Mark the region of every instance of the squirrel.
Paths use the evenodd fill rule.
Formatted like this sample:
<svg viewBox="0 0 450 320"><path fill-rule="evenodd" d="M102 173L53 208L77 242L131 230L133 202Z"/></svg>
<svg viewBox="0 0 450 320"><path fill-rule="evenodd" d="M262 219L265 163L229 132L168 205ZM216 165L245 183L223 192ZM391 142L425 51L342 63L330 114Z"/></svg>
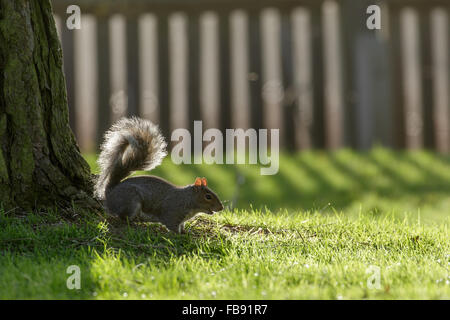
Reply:
<svg viewBox="0 0 450 320"><path fill-rule="evenodd" d="M94 187L94 195L101 200L103 200L106 211L109 215L117 216L123 220L139 218L144 221L163 223L172 232L185 233L184 224L198 213L202 212L210 214L223 210L223 206L219 198L208 186L205 178L196 178L194 184L179 187L159 177L153 176L136 176L125 179L132 172L138 170L151 170L159 165L167 154L166 149L167 145L158 127L150 121L135 117L130 118L122 118L111 127L105 134L98 161L100 172Z"/></svg>

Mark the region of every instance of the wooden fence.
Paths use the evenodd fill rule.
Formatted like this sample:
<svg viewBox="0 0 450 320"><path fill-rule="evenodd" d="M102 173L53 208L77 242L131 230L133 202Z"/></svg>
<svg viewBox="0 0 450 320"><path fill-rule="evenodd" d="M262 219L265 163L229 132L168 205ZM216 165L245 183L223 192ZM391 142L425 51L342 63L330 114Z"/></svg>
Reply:
<svg viewBox="0 0 450 320"><path fill-rule="evenodd" d="M450 0L389 0L381 1L347 0L91 0L53 0L54 11L62 43L71 123L83 150L97 147L104 131L121 115L139 115L156 121L169 140L171 130L181 127L193 128L193 120L204 120L203 128L280 128L281 145L288 149L353 147L364 150L376 143L396 148L428 148L444 152L450 151L450 43ZM81 30L68 30L65 25L67 6L77 4L83 13ZM370 30L366 27L367 7L375 3L381 7L381 30Z"/></svg>

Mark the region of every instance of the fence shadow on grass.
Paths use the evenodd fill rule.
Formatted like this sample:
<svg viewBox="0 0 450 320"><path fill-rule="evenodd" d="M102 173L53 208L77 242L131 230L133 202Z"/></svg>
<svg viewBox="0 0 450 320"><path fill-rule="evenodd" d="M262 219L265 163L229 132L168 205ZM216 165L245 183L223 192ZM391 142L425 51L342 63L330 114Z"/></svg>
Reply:
<svg viewBox="0 0 450 320"><path fill-rule="evenodd" d="M280 171L274 176L263 176L259 174L259 166L203 165L190 165L182 167L184 174L194 176L204 176L208 178L213 189L217 191L223 200L231 200L237 194L237 208L252 208L262 209L267 208L272 210L285 209L319 210L330 205L338 210L343 209L355 202L370 194L381 198L392 199L408 197L420 198L431 193L444 196L450 194L450 161L447 157L425 152L407 152L393 151L386 149L376 149L364 153L345 150L334 152L308 152L295 155L282 155L280 159ZM237 173L243 176L243 183L238 185ZM217 170L221 171L221 175L214 175Z"/></svg>
<svg viewBox="0 0 450 320"><path fill-rule="evenodd" d="M296 154L280 154L279 173L267 177L260 174L260 165L194 165L175 165L167 158L162 165L150 173L165 178L178 185L192 184L196 176L207 177L209 186L218 193L222 201L239 209L268 209L276 211L280 209L305 210L319 210L329 206L341 210L371 194L376 197L394 200L411 197L419 199L431 193L441 196L450 195L450 157L426 151L407 152L378 148L365 152L358 152L343 150L333 152L309 151Z"/></svg>

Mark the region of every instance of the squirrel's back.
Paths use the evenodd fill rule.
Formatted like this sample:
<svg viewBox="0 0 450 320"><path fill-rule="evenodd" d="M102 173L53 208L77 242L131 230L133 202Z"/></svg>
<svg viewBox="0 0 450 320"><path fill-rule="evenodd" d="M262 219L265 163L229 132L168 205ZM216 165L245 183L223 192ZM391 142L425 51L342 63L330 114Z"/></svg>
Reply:
<svg viewBox="0 0 450 320"><path fill-rule="evenodd" d="M140 210L147 212L151 212L158 217L159 214L164 202L172 199L166 199L166 196L171 195L181 195L177 192L180 188L165 180L159 177L146 175L144 176L134 176L126 179L109 191L105 200L105 205L109 213L117 216L126 217L129 213L130 203L140 203Z"/></svg>
<svg viewBox="0 0 450 320"><path fill-rule="evenodd" d="M150 170L159 165L167 154L166 149L167 144L159 130L158 126L147 120L134 117L132 118L123 118L113 125L110 130L105 133L105 140L101 147L101 151L98 162L101 171L95 186L95 195L101 199L105 199L107 193L111 190L132 172L138 170Z"/></svg>

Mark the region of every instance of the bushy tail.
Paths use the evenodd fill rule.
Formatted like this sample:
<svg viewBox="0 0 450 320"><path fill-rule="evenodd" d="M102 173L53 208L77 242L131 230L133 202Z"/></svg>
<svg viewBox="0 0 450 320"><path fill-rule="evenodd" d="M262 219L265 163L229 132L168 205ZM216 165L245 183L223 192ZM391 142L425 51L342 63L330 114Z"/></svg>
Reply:
<svg viewBox="0 0 450 320"><path fill-rule="evenodd" d="M159 165L167 154L166 149L167 144L159 130L158 126L147 120L135 117L131 118L122 118L111 127L105 134L104 142L101 147L101 151L98 162L101 171L95 186L95 196L101 199L105 199L105 194L133 171L140 170L150 170Z"/></svg>

